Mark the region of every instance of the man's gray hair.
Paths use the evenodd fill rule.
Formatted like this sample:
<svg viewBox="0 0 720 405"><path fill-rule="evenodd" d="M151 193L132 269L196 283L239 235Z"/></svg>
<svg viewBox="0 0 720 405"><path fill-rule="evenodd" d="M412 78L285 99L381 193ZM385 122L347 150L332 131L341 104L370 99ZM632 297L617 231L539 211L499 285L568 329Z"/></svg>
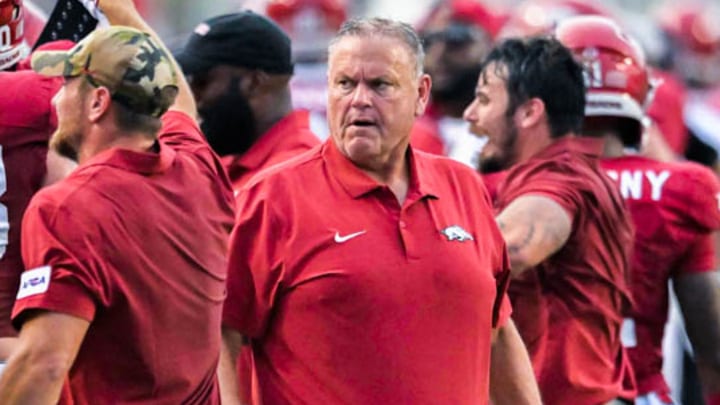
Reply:
<svg viewBox="0 0 720 405"><path fill-rule="evenodd" d="M424 55L425 56L422 42L416 32L411 25L403 22L382 18L375 17L373 18L355 18L344 22L329 44L329 53L332 53L333 47L345 37L363 37L378 36L398 39L406 45L411 54L415 58L417 78L423 74Z"/></svg>

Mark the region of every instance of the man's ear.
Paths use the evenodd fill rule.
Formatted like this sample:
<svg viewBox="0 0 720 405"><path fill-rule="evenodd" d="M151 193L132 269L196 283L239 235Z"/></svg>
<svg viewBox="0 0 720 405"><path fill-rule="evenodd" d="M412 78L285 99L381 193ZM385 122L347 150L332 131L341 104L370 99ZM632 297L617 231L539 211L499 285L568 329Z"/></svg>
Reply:
<svg viewBox="0 0 720 405"><path fill-rule="evenodd" d="M239 83L239 90L248 97L258 92L258 90L264 87L267 83L270 78L266 72L259 70L253 70L242 76L242 77Z"/></svg>
<svg viewBox="0 0 720 405"><path fill-rule="evenodd" d="M89 110L88 119L93 123L98 122L105 114L109 109L112 103L112 96L110 92L106 87L101 86L96 88L92 88L89 93L91 93L85 102L89 104L88 112Z"/></svg>
<svg viewBox="0 0 720 405"><path fill-rule="evenodd" d="M532 98L519 105L513 116L515 124L518 128L523 128L525 129L534 127L545 121L546 111L544 103L540 98Z"/></svg>
<svg viewBox="0 0 720 405"><path fill-rule="evenodd" d="M418 117L424 114L427 105L429 100L432 83L430 76L427 74L423 74L420 78L418 82L418 99L416 103L415 116Z"/></svg>

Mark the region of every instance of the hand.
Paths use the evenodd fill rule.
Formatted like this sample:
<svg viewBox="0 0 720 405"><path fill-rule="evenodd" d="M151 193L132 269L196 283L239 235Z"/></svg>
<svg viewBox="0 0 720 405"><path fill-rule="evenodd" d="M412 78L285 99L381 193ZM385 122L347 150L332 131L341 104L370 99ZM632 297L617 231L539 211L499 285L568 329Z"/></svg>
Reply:
<svg viewBox="0 0 720 405"><path fill-rule="evenodd" d="M98 9L110 19L116 18L120 16L127 15L128 13L132 14L136 14L138 13L133 0L79 0L86 8L92 12L92 9Z"/></svg>

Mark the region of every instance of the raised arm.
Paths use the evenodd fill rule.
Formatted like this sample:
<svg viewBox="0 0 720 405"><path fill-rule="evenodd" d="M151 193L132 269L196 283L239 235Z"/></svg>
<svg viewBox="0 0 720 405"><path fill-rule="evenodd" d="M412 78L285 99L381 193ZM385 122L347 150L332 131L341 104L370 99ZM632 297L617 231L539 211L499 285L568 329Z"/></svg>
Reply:
<svg viewBox="0 0 720 405"><path fill-rule="evenodd" d="M550 198L536 195L524 195L514 200L498 215L496 219L502 234L506 242L511 264L511 271L513 276L517 276L527 269L540 263L560 249L566 242L570 235L572 227L572 221L570 216L562 206Z"/></svg>
<svg viewBox="0 0 720 405"><path fill-rule="evenodd" d="M98 5L107 18L110 24L128 26L150 34L164 49L172 63L177 75L178 96L170 110L176 110L184 113L197 120L197 108L189 86L179 66L170 52L154 30L147 24L137 10L132 0L101 0Z"/></svg>

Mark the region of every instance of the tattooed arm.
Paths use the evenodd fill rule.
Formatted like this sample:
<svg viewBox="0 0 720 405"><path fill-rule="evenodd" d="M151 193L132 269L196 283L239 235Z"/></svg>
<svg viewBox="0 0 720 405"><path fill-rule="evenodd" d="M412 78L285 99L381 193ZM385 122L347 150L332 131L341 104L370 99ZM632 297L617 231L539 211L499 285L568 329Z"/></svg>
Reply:
<svg viewBox="0 0 720 405"><path fill-rule="evenodd" d="M568 212L556 202L549 198L537 195L524 195L511 202L496 218L502 234L506 242L511 264L511 269L513 276L517 276L525 270L538 264L560 249L566 242L570 234L572 226L572 220Z"/></svg>

